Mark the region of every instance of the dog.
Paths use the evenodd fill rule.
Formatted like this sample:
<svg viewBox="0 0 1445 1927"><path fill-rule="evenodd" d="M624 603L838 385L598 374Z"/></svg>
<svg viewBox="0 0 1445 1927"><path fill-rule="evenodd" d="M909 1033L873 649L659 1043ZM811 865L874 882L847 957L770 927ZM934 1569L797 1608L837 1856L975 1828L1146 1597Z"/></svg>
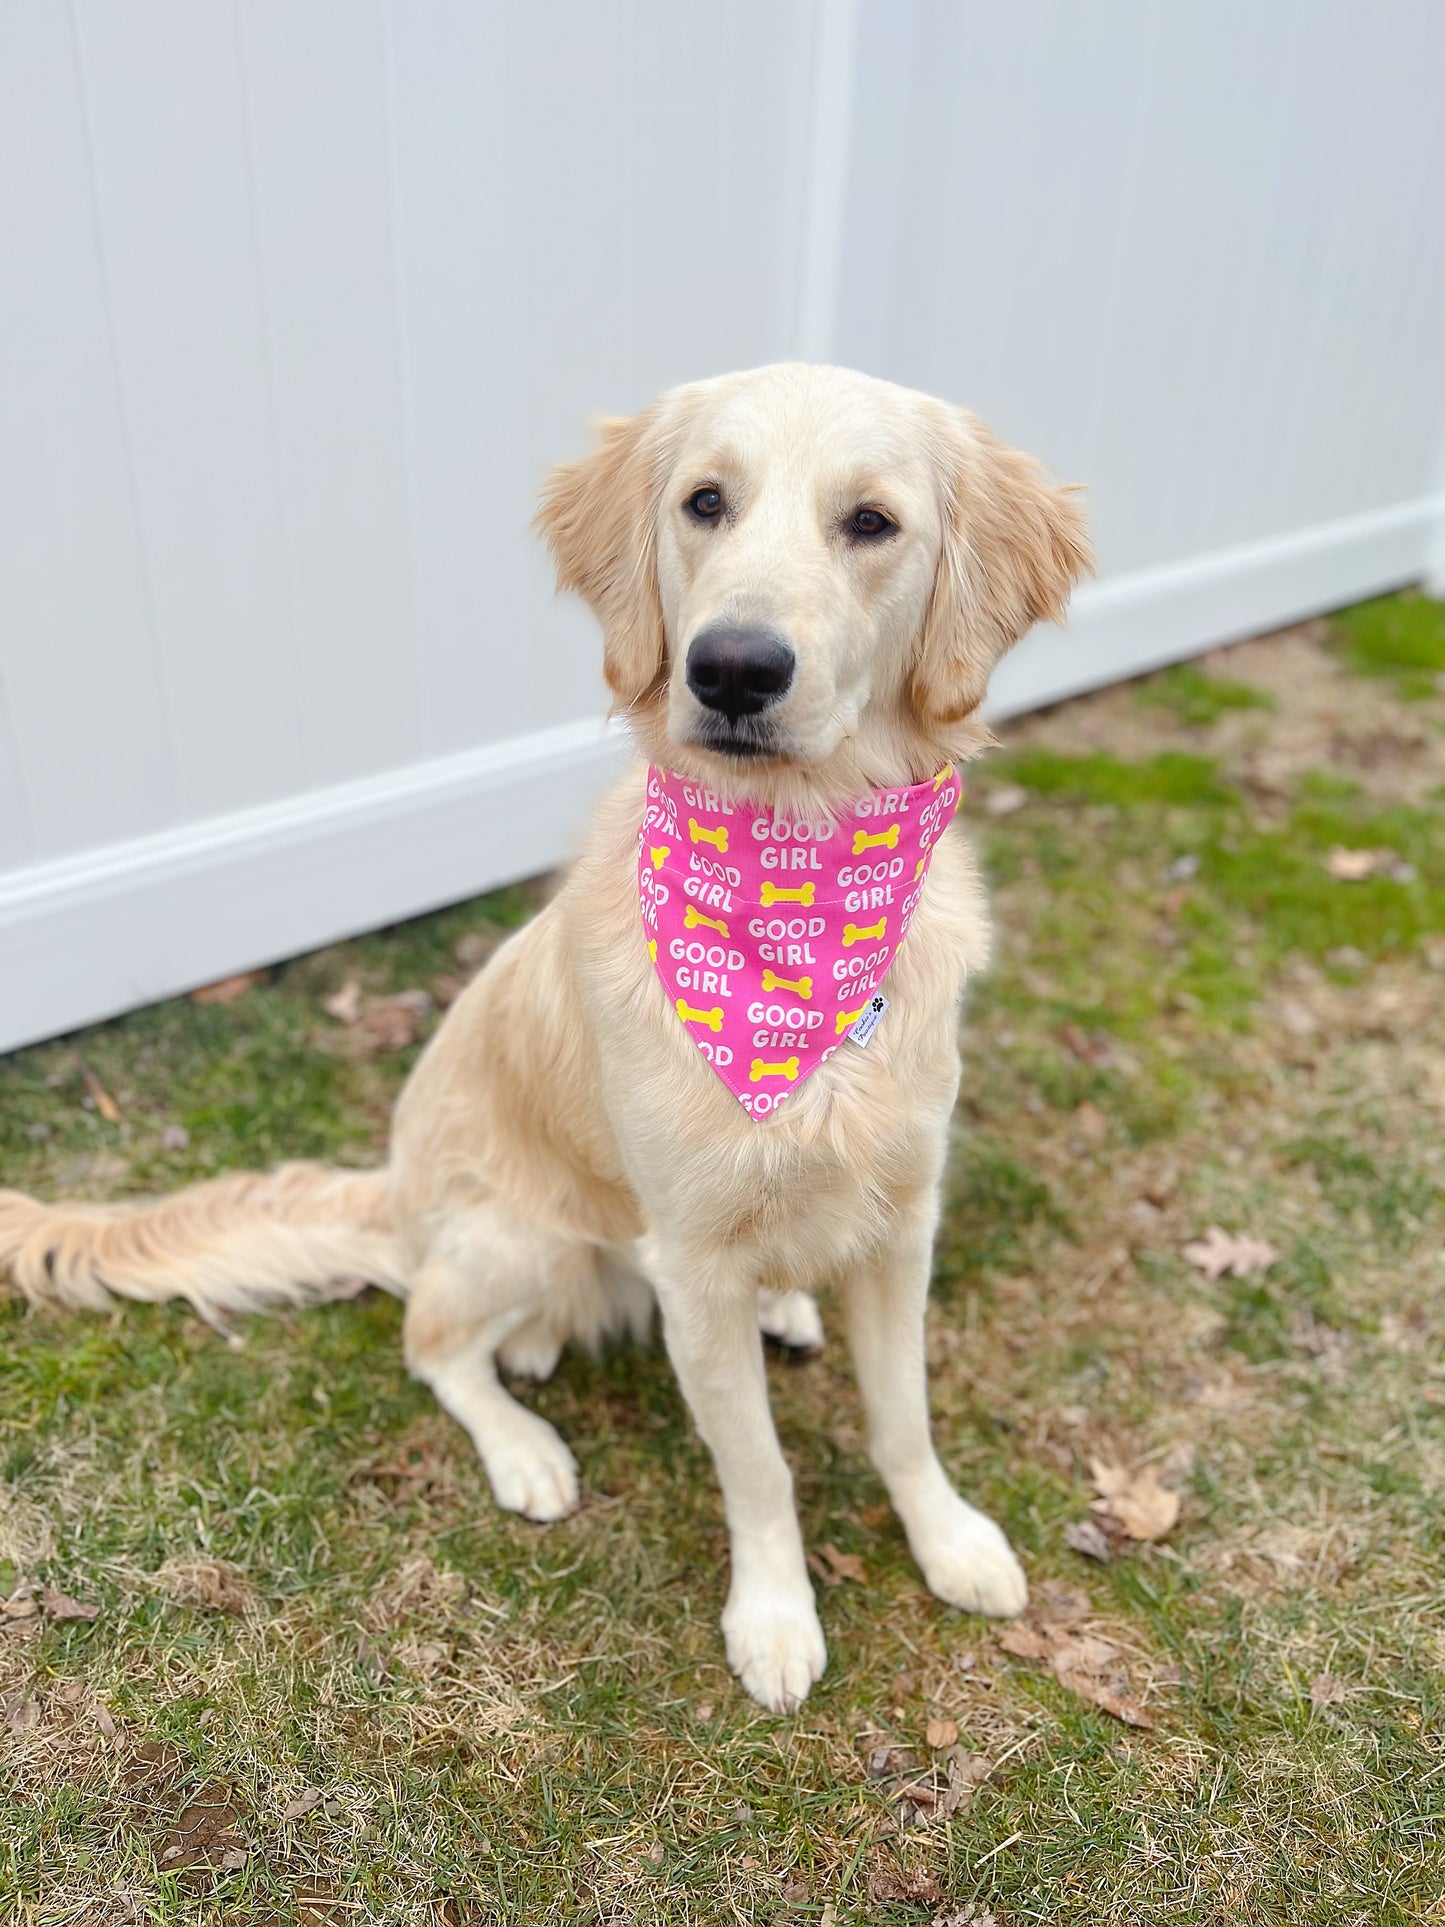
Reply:
<svg viewBox="0 0 1445 1927"><path fill-rule="evenodd" d="M537 517L563 589L579 593L600 620L605 679L637 745L638 759L599 805L581 855L550 905L502 946L448 1012L398 1099L387 1170L346 1174L304 1164L212 1181L157 1203L52 1206L0 1192L0 1266L34 1302L81 1306L182 1297L210 1317L321 1297L338 1279L358 1275L405 1297L405 1363L471 1435L499 1505L543 1522L578 1504L578 1469L561 1437L506 1389L500 1371L544 1379L567 1343L646 1329L656 1305L672 1364L721 1482L732 1560L722 1627L731 1670L765 1708L796 1710L827 1660L787 1469L769 1411L760 1331L811 1346L821 1332L811 1290L838 1287L868 1422L870 1451L929 1590L967 1612L1012 1616L1026 1605L1026 1579L1001 1530L954 1491L931 1443L923 1324L950 1118L959 1082L959 1007L965 979L987 961L986 900L963 833L952 827L920 854L910 929L875 982L888 1009L865 1050L830 1024L823 1043L791 975L776 1014L803 1027L748 1072L787 1101L723 1081L720 1001L697 1011L661 977L646 919L656 912L638 832L670 783L724 828L689 818L699 879L736 868L716 860L727 817L832 833L862 797L922 795L993 740L978 713L994 663L1038 620L1058 620L1091 555L1079 497L960 408L842 368L787 363L679 387L633 417L604 422L595 451L552 472Z"/></svg>

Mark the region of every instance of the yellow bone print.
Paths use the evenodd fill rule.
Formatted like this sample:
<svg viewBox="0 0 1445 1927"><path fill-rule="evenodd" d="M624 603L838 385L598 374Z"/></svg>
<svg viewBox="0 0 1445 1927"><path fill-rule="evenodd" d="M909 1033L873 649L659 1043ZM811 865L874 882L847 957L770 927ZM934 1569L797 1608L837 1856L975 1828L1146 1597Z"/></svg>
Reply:
<svg viewBox="0 0 1445 1927"><path fill-rule="evenodd" d="M723 1020L723 1011L720 1006L706 1011L691 1008L684 1000L678 999L676 1005L677 1012L685 1022L696 1022L706 1026L716 1033L721 1031Z"/></svg>
<svg viewBox="0 0 1445 1927"><path fill-rule="evenodd" d="M647 947L650 959L654 964L656 963L657 949L657 939L649 940Z"/></svg>
<svg viewBox="0 0 1445 1927"><path fill-rule="evenodd" d="M761 886L760 903L765 908L784 902L795 902L809 909L814 905L815 887L812 881L797 887L780 887L766 881Z"/></svg>
<svg viewBox="0 0 1445 1927"><path fill-rule="evenodd" d="M692 904L685 907L684 918L685 929L693 929L702 925L719 933L725 938L730 937L727 923L709 917L697 910Z"/></svg>
<svg viewBox="0 0 1445 1927"><path fill-rule="evenodd" d="M835 1026L835 1034L841 1035L853 1025L863 1015L866 1005L854 1011L838 1013Z"/></svg>
<svg viewBox="0 0 1445 1927"><path fill-rule="evenodd" d="M760 1059L753 1059L750 1068L750 1081L755 1083L766 1077L782 1077L791 1083L797 1080L799 1065L799 1059L795 1056L777 1064L769 1064Z"/></svg>
<svg viewBox="0 0 1445 1927"><path fill-rule="evenodd" d="M916 865L914 880L916 883L922 875L927 861L926 855L919 858Z"/></svg>
<svg viewBox="0 0 1445 1927"><path fill-rule="evenodd" d="M720 854L728 854L728 831L725 825L719 826L715 829L708 829L699 825L695 819L689 818L689 833L691 842L695 845L700 842L707 842L713 845Z"/></svg>
<svg viewBox="0 0 1445 1927"><path fill-rule="evenodd" d="M850 923L845 923L842 941L844 947L850 947L857 942L868 939L881 939L886 935L887 921L886 915L873 926L860 927Z"/></svg>
<svg viewBox="0 0 1445 1927"><path fill-rule="evenodd" d="M936 794L941 788L953 775L953 766L951 762L944 765L933 780L932 788Z"/></svg>
<svg viewBox="0 0 1445 1927"><path fill-rule="evenodd" d="M852 844L852 854L856 856L871 847L897 848L900 826L896 821L887 830L876 833L870 833L864 830L855 831Z"/></svg>
<svg viewBox="0 0 1445 1927"><path fill-rule="evenodd" d="M649 846L649 854L654 870L659 870L670 853L670 846Z"/></svg>
<svg viewBox="0 0 1445 1927"><path fill-rule="evenodd" d="M793 992L804 1000L811 1000L813 981L811 977L803 977L797 980L785 980L775 975L770 969L764 968L762 975L762 987L765 992L780 990Z"/></svg>

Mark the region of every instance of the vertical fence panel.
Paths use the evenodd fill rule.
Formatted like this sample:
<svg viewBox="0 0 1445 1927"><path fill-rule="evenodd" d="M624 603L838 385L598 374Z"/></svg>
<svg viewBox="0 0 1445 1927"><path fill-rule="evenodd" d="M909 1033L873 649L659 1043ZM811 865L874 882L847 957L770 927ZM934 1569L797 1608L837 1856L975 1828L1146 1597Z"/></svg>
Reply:
<svg viewBox="0 0 1445 1927"><path fill-rule="evenodd" d="M15 0L0 13L0 1047L542 867L563 856L618 747L602 733L598 638L586 613L555 598L528 520L547 465L586 446L588 414L630 410L673 382L798 354L839 360L966 402L1090 491L1103 573L1077 597L1069 634L1031 637L995 680L1000 714L1423 574L1445 557L1445 118L1437 110L1445 15L1435 0L1278 0L894 2L885 19L858 0L748 0L703 14L656 0Z"/></svg>

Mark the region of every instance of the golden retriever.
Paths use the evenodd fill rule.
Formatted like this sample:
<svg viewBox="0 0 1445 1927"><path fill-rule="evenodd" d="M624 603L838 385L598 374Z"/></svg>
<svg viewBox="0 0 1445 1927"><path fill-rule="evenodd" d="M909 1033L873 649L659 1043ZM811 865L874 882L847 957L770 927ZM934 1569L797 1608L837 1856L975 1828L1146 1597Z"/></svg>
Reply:
<svg viewBox="0 0 1445 1927"><path fill-rule="evenodd" d="M685 1399L717 1465L730 1536L731 1580L722 1622L730 1664L749 1693L770 1709L796 1708L827 1658L785 1464L769 1410L759 1327L805 1345L819 1337L810 1288L828 1280L840 1290L876 1464L929 1589L961 1609L1011 1615L1026 1604L1025 1578L1000 1529L954 1491L930 1440L923 1323L948 1130L959 1078L958 1013L964 979L988 954L987 910L969 849L956 828L941 840L911 931L888 976L889 1017L869 1050L840 1048L766 1121L751 1117L708 1066L658 984L639 917L637 846L648 761L728 797L815 819L876 787L919 783L991 740L977 714L993 664L1038 619L1058 619L1090 553L1077 497L958 408L840 368L789 364L703 381L603 427L597 451L553 473L538 516L562 585L586 598L603 627L605 674L640 756L599 806L581 857L551 904L505 944L450 1010L399 1098L387 1171L344 1175L305 1165L216 1181L151 1205L51 1206L0 1193L0 1264L37 1303L185 1297L208 1315L319 1295L337 1278L356 1273L405 1295L405 1360L472 1436L500 1505L548 1521L577 1505L577 1466L557 1432L512 1397L498 1371L546 1376L566 1341L647 1324L655 1300ZM737 714L712 702L689 654L700 635L742 637L743 675L763 684Z"/></svg>

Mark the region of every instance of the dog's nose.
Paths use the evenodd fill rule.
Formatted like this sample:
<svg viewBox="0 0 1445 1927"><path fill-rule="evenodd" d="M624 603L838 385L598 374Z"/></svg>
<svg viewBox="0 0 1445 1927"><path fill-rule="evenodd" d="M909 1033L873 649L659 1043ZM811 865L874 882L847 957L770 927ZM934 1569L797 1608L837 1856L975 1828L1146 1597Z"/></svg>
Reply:
<svg viewBox="0 0 1445 1927"><path fill-rule="evenodd" d="M759 712L784 694L794 677L795 652L779 638L763 630L717 626L700 632L691 643L686 660L686 685L701 704L733 720Z"/></svg>

